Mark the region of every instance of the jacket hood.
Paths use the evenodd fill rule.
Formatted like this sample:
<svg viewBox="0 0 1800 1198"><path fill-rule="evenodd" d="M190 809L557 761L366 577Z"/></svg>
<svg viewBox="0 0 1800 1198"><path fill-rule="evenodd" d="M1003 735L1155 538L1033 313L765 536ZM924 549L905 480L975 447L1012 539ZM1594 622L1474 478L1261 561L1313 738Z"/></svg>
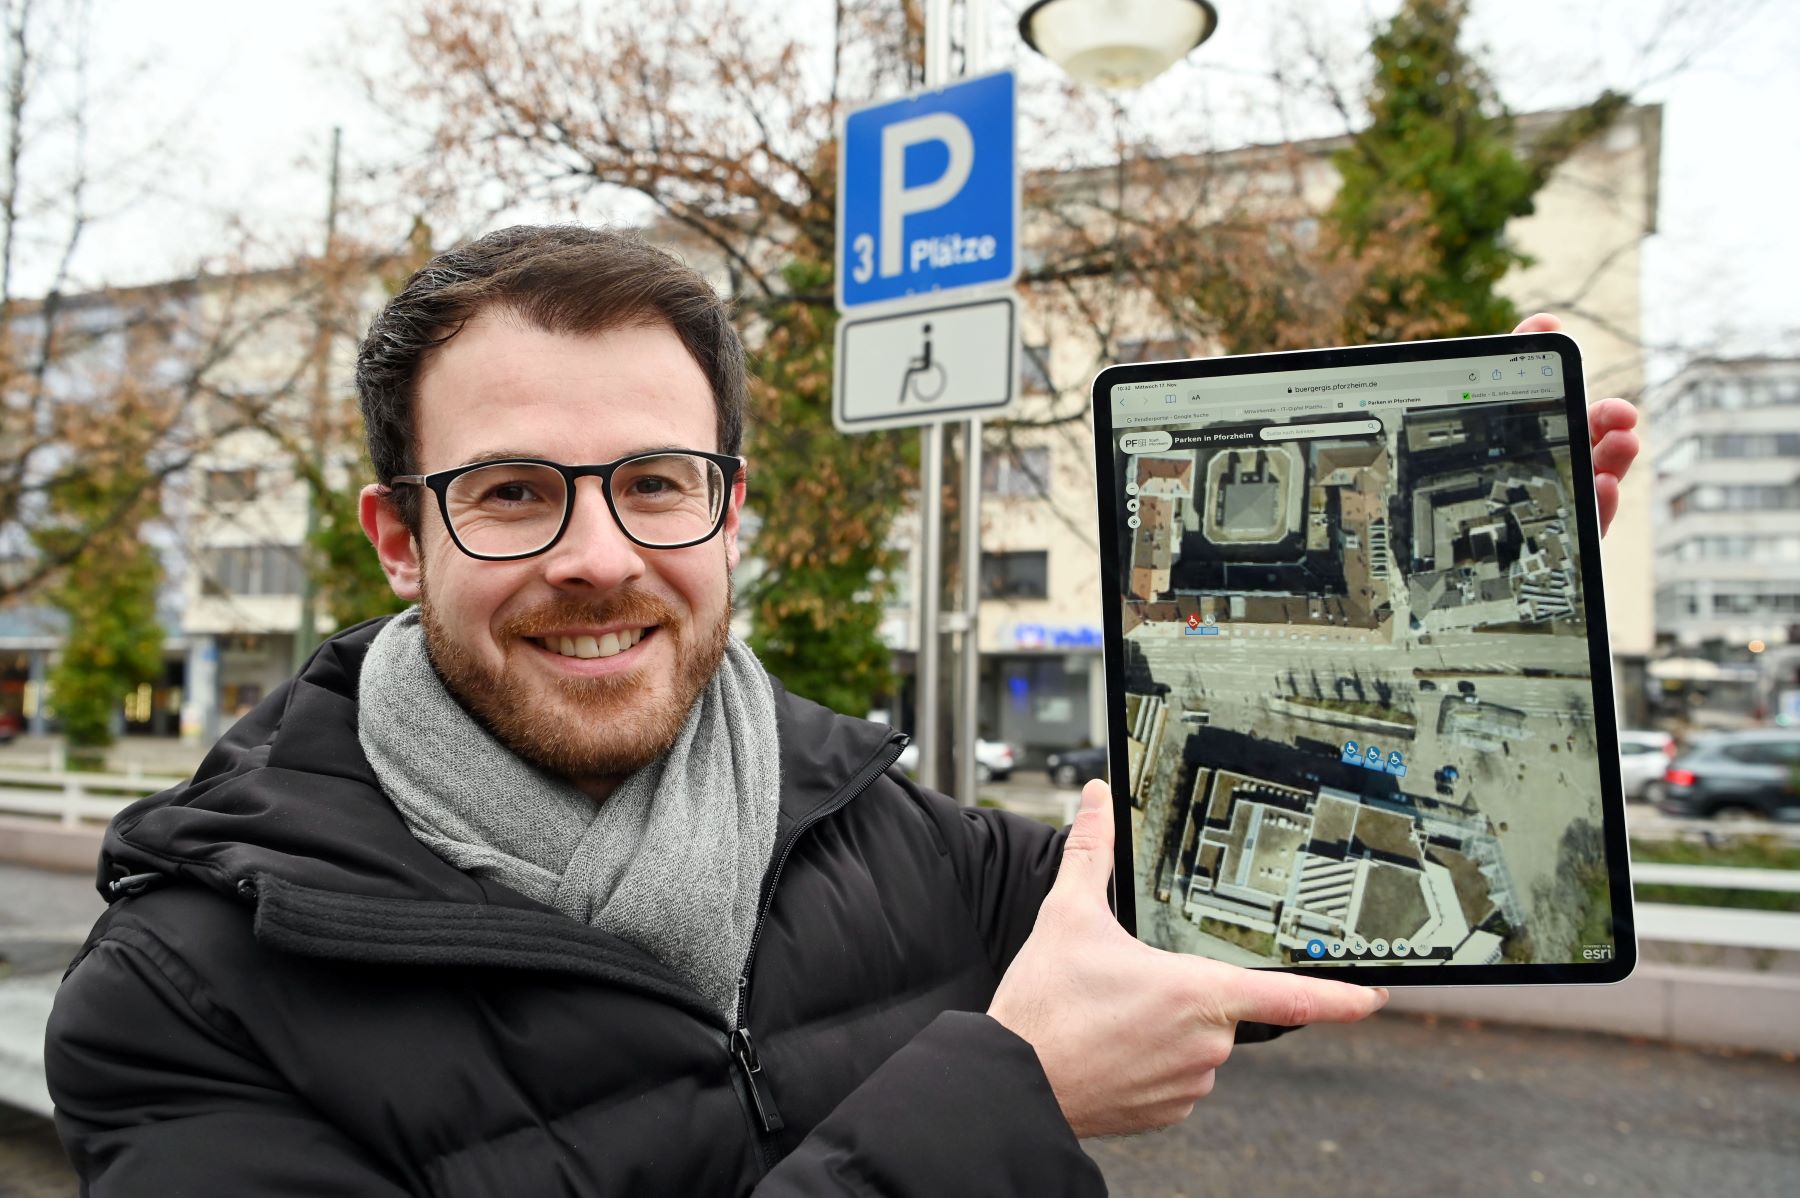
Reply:
<svg viewBox="0 0 1800 1198"><path fill-rule="evenodd" d="M130 875L159 874L233 894L268 877L308 888L372 897L486 903L538 911L550 910L496 882L473 877L447 864L415 839L384 792L362 750L357 734L357 691L361 665L386 617L355 626L324 642L300 672L232 726L210 751L191 780L131 804L114 819L103 840L97 886L110 901L109 883ZM775 689L782 750L782 794L777 844L789 828L832 800L849 780L872 769L905 738L889 728L842 716L786 692L777 681Z"/></svg>

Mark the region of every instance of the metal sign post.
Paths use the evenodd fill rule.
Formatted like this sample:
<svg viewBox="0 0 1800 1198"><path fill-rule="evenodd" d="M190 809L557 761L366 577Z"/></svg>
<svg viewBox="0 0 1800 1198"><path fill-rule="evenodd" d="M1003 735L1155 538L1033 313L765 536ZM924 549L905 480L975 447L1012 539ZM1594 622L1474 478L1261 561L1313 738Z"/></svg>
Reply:
<svg viewBox="0 0 1800 1198"><path fill-rule="evenodd" d="M841 432L923 426L916 732L921 783L942 790L939 693L942 637L959 632L963 667L956 673L956 796L966 804L975 801L979 646L981 417L1004 412L1015 396L1018 373L1019 178L1016 149L1016 84L1008 71L952 83L950 0L925 0L926 89L910 97L867 106L846 116L840 140L836 275L838 323L833 420ZM964 424L961 488L961 612L942 613L943 425L952 419ZM964 0L961 75L971 75L982 57L985 0Z"/></svg>
<svg viewBox="0 0 1800 1198"><path fill-rule="evenodd" d="M982 476L982 425L979 417L970 419L964 426L962 509L962 591L961 666L957 690L956 740L962 751L956 759L955 795L963 805L973 805L977 797L977 747L979 738L978 709L980 668L979 637L979 593L981 560L980 511Z"/></svg>

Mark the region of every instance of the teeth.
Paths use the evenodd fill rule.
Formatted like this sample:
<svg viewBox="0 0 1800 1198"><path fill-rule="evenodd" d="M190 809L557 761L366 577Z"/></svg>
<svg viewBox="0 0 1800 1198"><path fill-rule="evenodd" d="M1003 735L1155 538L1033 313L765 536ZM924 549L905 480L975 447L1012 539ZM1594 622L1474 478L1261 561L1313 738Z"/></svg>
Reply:
<svg viewBox="0 0 1800 1198"><path fill-rule="evenodd" d="M647 630L639 628L604 634L598 638L591 636L544 638L545 646L565 656L587 659L610 657L639 643Z"/></svg>

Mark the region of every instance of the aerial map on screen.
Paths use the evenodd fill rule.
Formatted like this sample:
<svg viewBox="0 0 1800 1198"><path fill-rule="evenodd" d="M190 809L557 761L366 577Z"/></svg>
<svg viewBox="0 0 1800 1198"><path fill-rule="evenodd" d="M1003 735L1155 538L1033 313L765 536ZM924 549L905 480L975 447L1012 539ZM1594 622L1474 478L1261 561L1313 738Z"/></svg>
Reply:
<svg viewBox="0 0 1800 1198"><path fill-rule="evenodd" d="M1559 356L1531 354L1271 375L1115 385L1111 394L1138 934L1153 945L1253 965L1564 963L1610 959L1614 946L1602 837L1601 797L1570 441Z"/></svg>

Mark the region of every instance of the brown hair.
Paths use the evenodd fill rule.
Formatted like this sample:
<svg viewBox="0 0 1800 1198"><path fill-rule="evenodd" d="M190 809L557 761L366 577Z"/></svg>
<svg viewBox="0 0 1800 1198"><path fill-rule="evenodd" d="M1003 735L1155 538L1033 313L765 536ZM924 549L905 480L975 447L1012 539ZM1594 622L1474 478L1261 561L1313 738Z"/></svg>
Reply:
<svg viewBox="0 0 1800 1198"><path fill-rule="evenodd" d="M587 336L644 320L669 323L707 377L715 401L719 452L736 455L741 447L747 384L744 351L726 304L700 274L634 234L575 226L512 226L439 254L413 275L375 318L359 347L356 375L369 452L379 482L414 471L415 396L417 379L430 353L453 338L471 317L503 307L549 333ZM417 533L420 513L418 488L403 487L393 497L407 526Z"/></svg>

